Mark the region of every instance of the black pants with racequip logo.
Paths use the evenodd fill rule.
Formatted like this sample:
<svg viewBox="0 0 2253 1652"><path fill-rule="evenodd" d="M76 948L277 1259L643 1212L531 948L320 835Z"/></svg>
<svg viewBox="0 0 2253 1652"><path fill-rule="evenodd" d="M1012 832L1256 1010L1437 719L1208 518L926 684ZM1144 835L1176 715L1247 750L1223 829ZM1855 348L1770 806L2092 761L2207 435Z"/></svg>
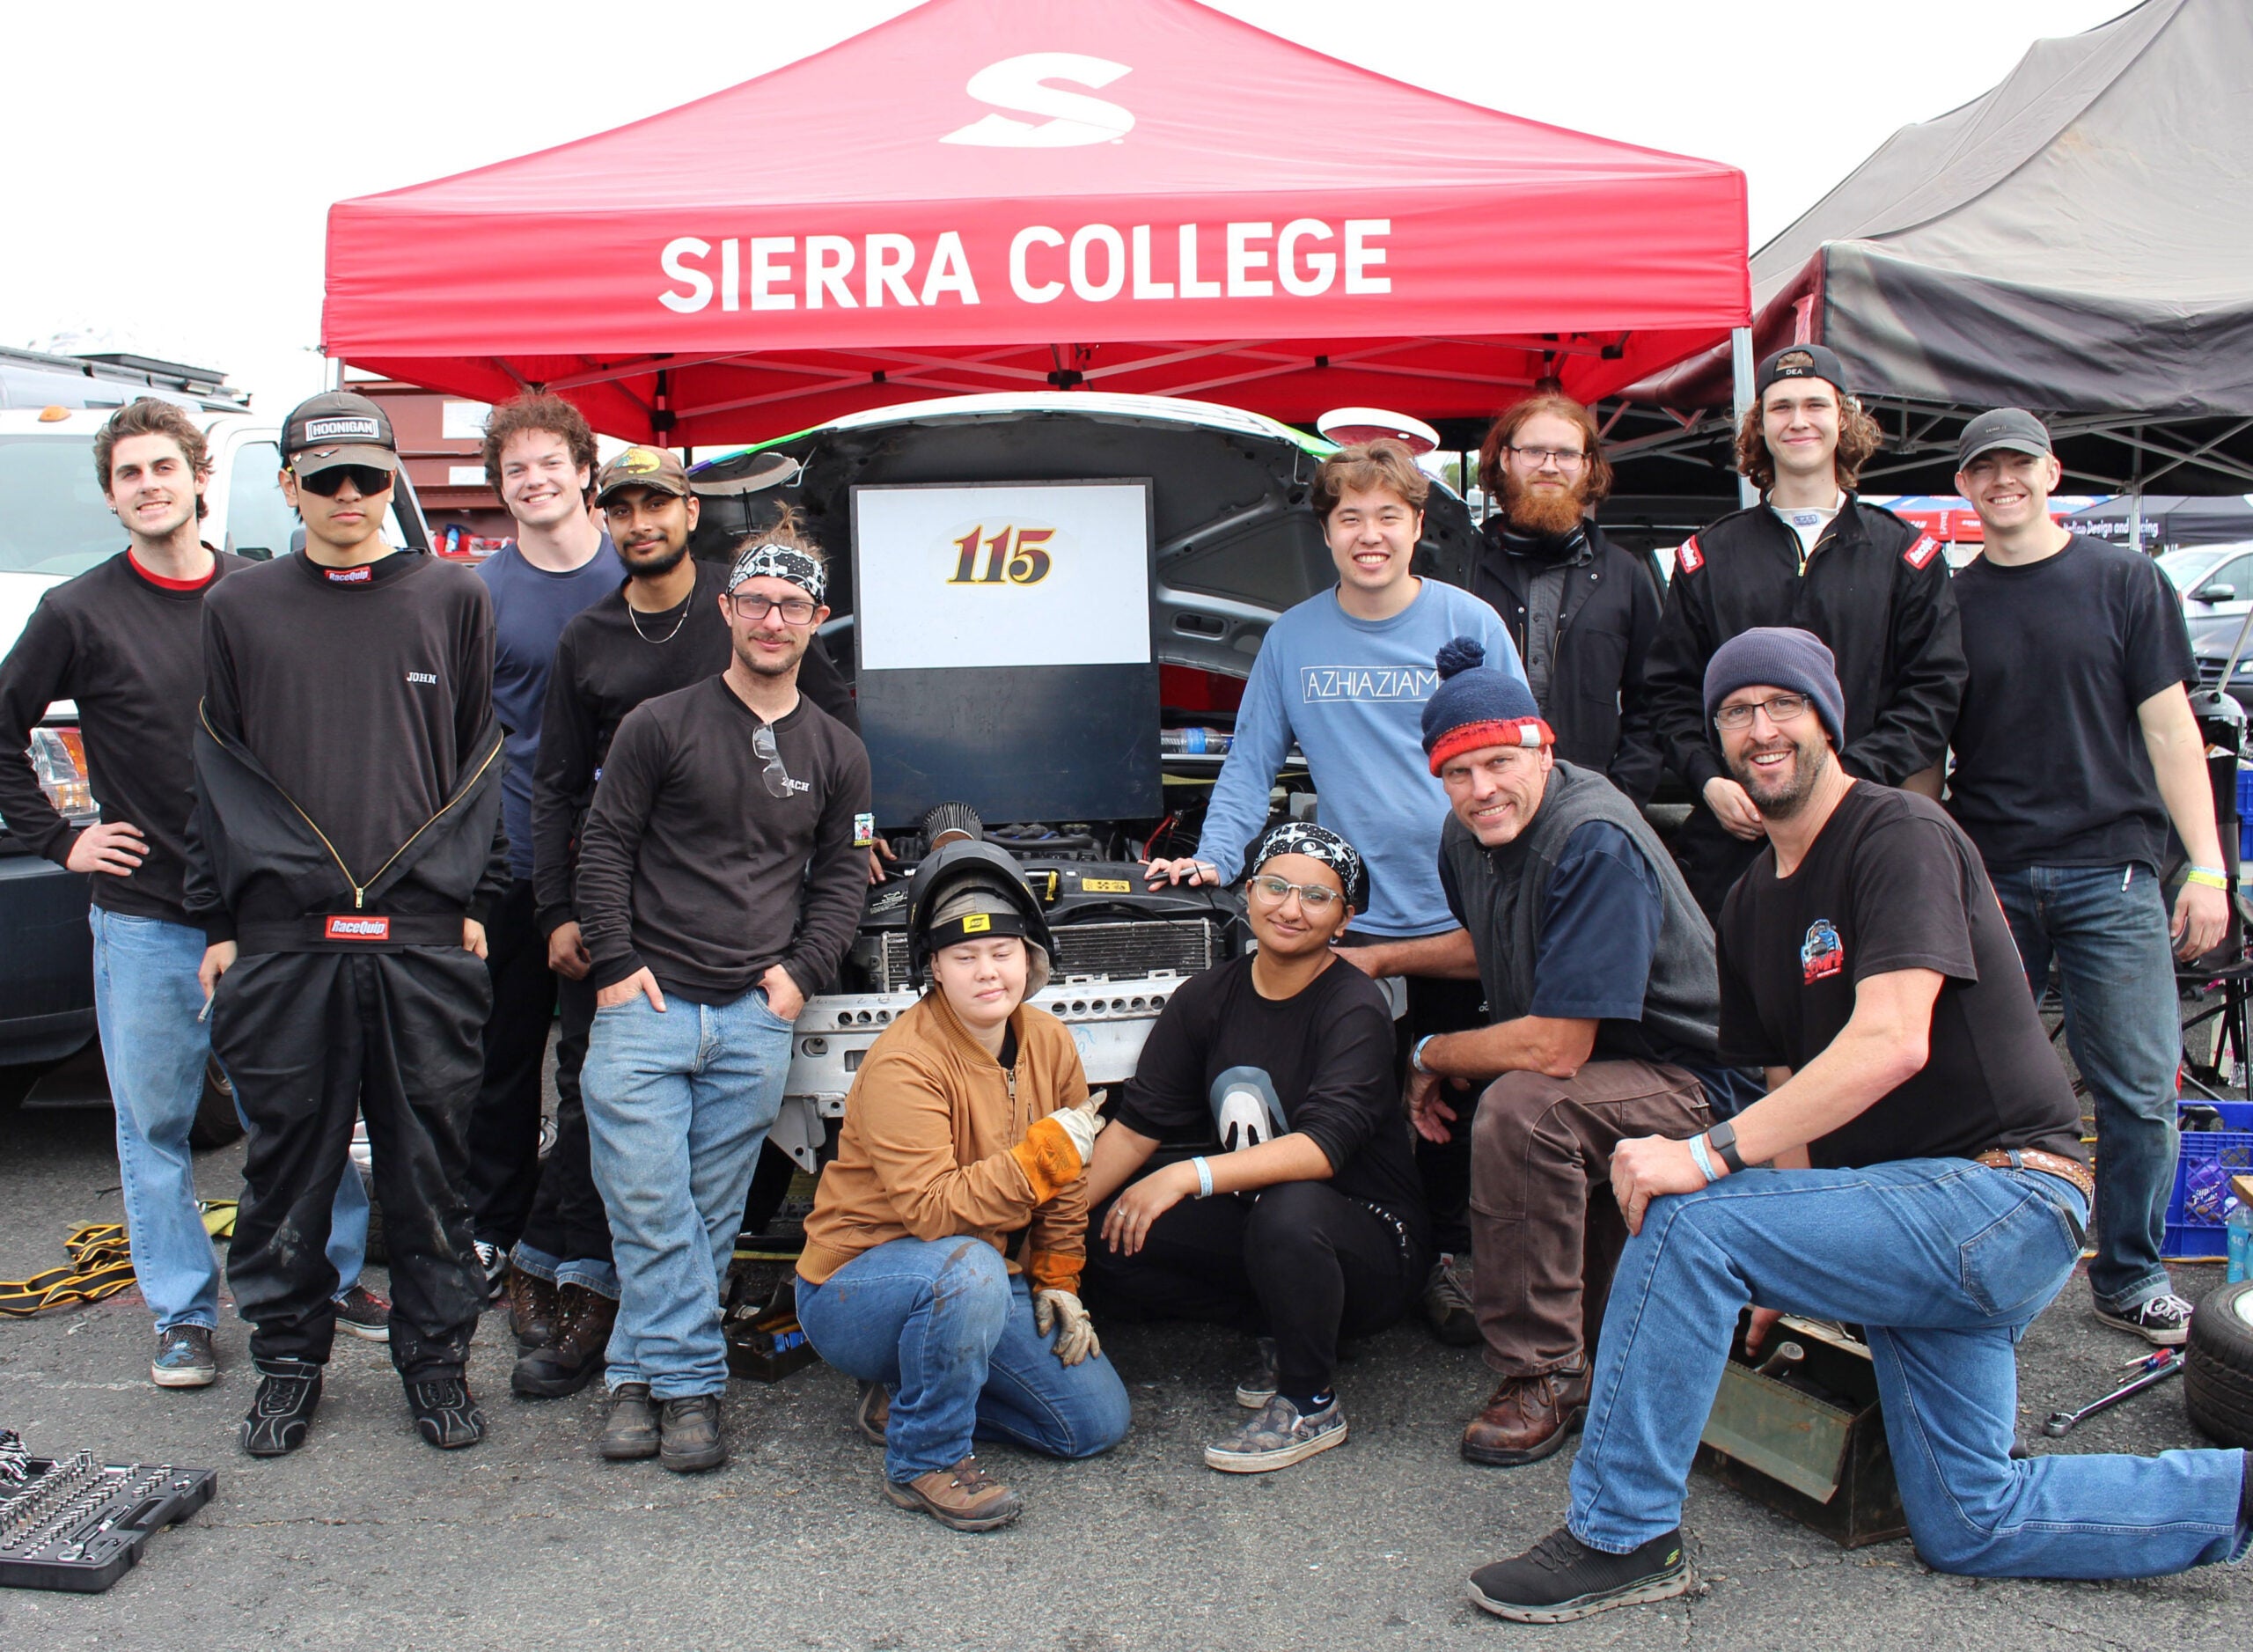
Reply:
<svg viewBox="0 0 2253 1652"><path fill-rule="evenodd" d="M222 980L212 1009L212 1041L251 1126L242 1201L228 1260L228 1280L240 1313L251 1323L253 1359L327 1362L334 1333L334 1273L324 1256L334 1188L346 1166L356 1113L366 1118L372 1153L375 1195L382 1208L393 1299L389 1346L395 1368L408 1381L462 1375L483 1297L466 1201L467 1129L483 1071L480 1037L492 995L486 965L459 946L417 945L394 951L263 952L242 957Z"/></svg>

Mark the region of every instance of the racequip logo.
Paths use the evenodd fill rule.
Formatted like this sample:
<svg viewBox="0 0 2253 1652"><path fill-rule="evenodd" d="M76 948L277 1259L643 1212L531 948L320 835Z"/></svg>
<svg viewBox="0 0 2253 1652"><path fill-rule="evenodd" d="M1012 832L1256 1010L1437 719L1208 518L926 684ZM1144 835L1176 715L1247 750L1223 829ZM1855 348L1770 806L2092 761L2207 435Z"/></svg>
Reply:
<svg viewBox="0 0 2253 1652"><path fill-rule="evenodd" d="M1677 549L1677 564L1682 571L1694 573L1702 568L1704 559L1696 536L1692 535Z"/></svg>
<svg viewBox="0 0 2253 1652"><path fill-rule="evenodd" d="M947 543L955 554L954 566L945 583L951 585L1033 585L1044 580L1052 570L1056 528L1047 525L1004 524L990 535L982 523Z"/></svg>
<svg viewBox="0 0 2253 1652"><path fill-rule="evenodd" d="M1437 670L1428 667L1392 667L1308 666L1301 668L1303 700L1310 703L1326 701L1424 701L1435 691L1439 681Z"/></svg>
<svg viewBox="0 0 2253 1652"><path fill-rule="evenodd" d="M385 941L390 937L389 918L385 916L362 916L330 915L326 918L324 935L326 939L346 941Z"/></svg>
<svg viewBox="0 0 2253 1652"><path fill-rule="evenodd" d="M1924 534L1904 554L1904 561L1912 567L1921 571L1929 562L1940 548L1940 542L1929 534Z"/></svg>
<svg viewBox="0 0 2253 1652"><path fill-rule="evenodd" d="M969 97L996 108L1051 117L1038 124L993 113L940 137L941 143L987 147L1042 148L1079 146L1120 140L1135 124L1135 116L1122 106L1045 84L1053 80L1100 90L1133 71L1129 66L1090 55L1060 51L1024 54L992 63L972 75L965 88Z"/></svg>

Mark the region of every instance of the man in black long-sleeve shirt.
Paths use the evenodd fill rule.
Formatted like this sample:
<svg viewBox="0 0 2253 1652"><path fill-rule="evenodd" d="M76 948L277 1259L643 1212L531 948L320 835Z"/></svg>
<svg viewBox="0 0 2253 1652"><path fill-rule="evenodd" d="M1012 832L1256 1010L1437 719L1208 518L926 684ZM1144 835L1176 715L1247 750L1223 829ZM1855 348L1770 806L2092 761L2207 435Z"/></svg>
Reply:
<svg viewBox="0 0 2253 1652"><path fill-rule="evenodd" d="M616 454L595 476L595 497L629 577L618 590L576 613L562 628L548 677L531 804L536 916L559 987L557 1138L543 1164L530 1215L511 1252L510 1301L537 1311L553 1297L552 1333L517 1362L511 1388L521 1398L556 1398L577 1391L594 1374L605 1351L618 1291L606 1213L592 1178L580 1080L596 996L574 895L578 838L613 735L626 715L645 701L717 675L734 657L722 599L730 566L694 562L687 554L700 505L678 457L661 450L634 446ZM859 726L848 686L818 643L800 662L799 689L856 735Z"/></svg>
<svg viewBox="0 0 2253 1652"><path fill-rule="evenodd" d="M500 730L492 715L493 618L482 582L426 554L395 552L379 536L399 462L387 417L363 396L334 391L301 404L284 425L283 488L305 523L305 550L234 574L205 601L205 689L194 742L198 805L190 828L187 907L209 943L200 974L210 993L211 1039L253 1128L228 1274L262 1379L242 1438L253 1456L280 1456L305 1442L334 1330L321 1248L357 1112L369 1128L396 1295L390 1348L420 1431L434 1447L467 1446L483 1436L483 1421L462 1377L483 1295L466 1203L466 1127L481 1076L480 1034L491 1002L481 915L506 881Z"/></svg>
<svg viewBox="0 0 2253 1652"><path fill-rule="evenodd" d="M676 1472L708 1470L725 1461L718 1405L728 1376L719 1296L753 1165L781 1103L796 1015L840 963L865 903L870 771L861 740L798 693L798 666L822 619L825 570L817 553L787 523L739 554L723 597L734 655L723 674L649 701L626 716L611 744L585 830L576 889L598 1006L583 1077L595 1179L607 1205L620 1290L606 1374L614 1405L600 1448L611 1458L657 1457Z"/></svg>

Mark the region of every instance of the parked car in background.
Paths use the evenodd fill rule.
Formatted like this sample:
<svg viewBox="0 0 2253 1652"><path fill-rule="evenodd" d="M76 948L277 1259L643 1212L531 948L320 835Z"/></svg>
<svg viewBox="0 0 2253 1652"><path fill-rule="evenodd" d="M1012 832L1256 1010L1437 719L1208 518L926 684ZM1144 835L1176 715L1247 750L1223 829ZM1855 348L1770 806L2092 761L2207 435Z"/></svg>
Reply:
<svg viewBox="0 0 2253 1652"><path fill-rule="evenodd" d="M224 386L222 376L143 358L77 358L0 350L0 652L11 647L44 591L123 549L126 540L94 474L91 446L109 414L137 396L156 395L189 407L209 441L212 464L204 537L213 547L257 560L289 553L298 524L279 489L279 421L253 411L246 393ZM0 819L0 1069L14 1069L14 1086L22 1087L25 1068L62 1061L89 1046L95 1034L86 876L68 872L11 840ZM32 753L43 787L62 812L89 825L96 819L72 704L55 703L33 735ZM428 548L428 531L404 474L383 532L394 545ZM213 1112L231 1127L232 1110L215 1093Z"/></svg>
<svg viewBox="0 0 2253 1652"><path fill-rule="evenodd" d="M2154 560L2179 594L2186 594L2242 547L2223 544L2180 547L2160 554Z"/></svg>

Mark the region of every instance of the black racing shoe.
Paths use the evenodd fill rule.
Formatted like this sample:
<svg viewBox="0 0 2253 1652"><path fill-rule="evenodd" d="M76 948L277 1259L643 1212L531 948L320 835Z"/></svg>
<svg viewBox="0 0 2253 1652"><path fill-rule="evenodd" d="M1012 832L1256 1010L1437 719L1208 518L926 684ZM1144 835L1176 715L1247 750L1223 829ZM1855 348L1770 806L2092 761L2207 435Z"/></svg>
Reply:
<svg viewBox="0 0 2253 1652"><path fill-rule="evenodd" d="M1512 1621L1543 1624L1573 1621L1615 1607L1671 1598L1686 1593L1693 1587L1678 1528L1621 1555L1589 1548L1561 1527L1522 1555L1479 1568L1471 1578L1470 1598L1482 1610Z"/></svg>
<svg viewBox="0 0 2253 1652"><path fill-rule="evenodd" d="M405 1385L407 1402L418 1429L425 1442L439 1450L452 1450L473 1445L484 1438L486 1421L461 1377L448 1377L407 1382Z"/></svg>
<svg viewBox="0 0 2253 1652"><path fill-rule="evenodd" d="M281 1457L303 1445L322 1392L322 1367L314 1363L290 1361L259 1362L260 1380L253 1407L239 1428L242 1450L254 1457Z"/></svg>

